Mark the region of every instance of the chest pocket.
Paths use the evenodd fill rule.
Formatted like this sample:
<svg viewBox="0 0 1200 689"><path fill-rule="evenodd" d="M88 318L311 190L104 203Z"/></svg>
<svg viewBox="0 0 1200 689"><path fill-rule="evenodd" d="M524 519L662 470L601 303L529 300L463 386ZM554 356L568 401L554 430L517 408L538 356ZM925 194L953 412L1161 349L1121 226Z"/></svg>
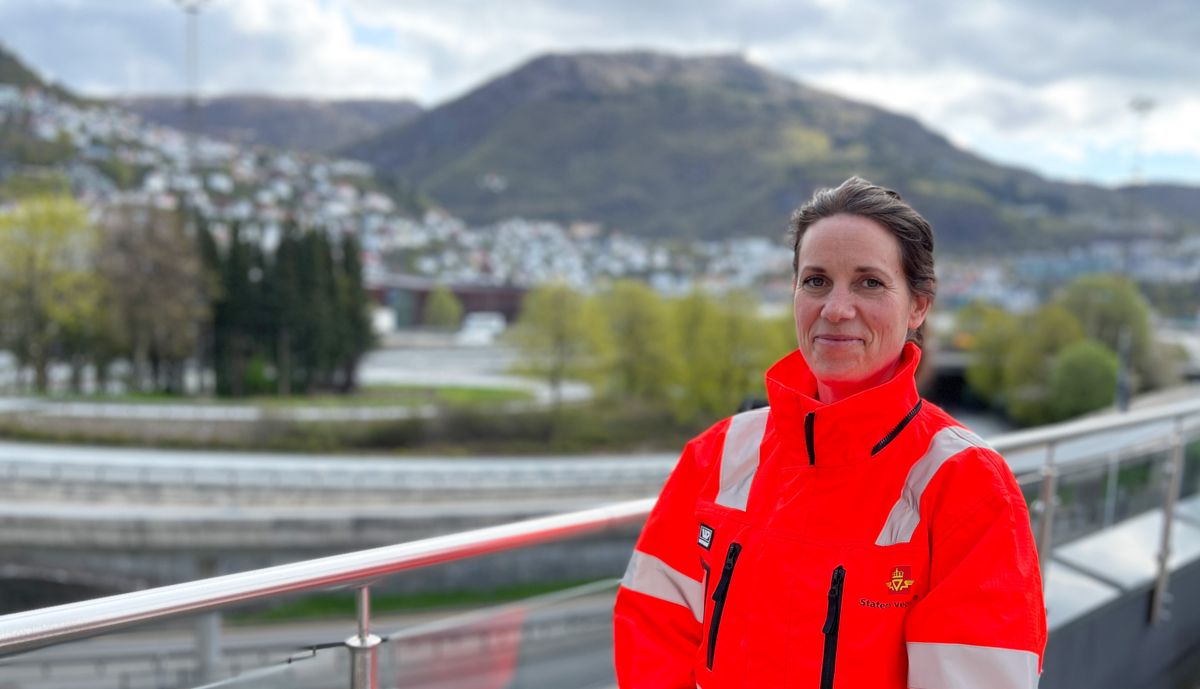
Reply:
<svg viewBox="0 0 1200 689"><path fill-rule="evenodd" d="M758 473L761 446L770 408L761 408L733 416L725 435L715 490L706 493L714 496L711 502L704 500L695 508L699 525L697 547L704 573L704 609L701 640L695 664L698 683L731 687L744 686L746 665L754 655L747 652L749 631L756 608L761 602L750 585L754 547L746 513L751 490Z"/></svg>
<svg viewBox="0 0 1200 689"><path fill-rule="evenodd" d="M712 506L698 509L696 514L701 526L696 546L704 574L702 634L695 662L697 673L713 674L741 662L729 649L741 646L744 624L743 618L753 600L753 595L747 584L748 557L744 561L742 556L748 545L750 531L747 525L728 510Z"/></svg>

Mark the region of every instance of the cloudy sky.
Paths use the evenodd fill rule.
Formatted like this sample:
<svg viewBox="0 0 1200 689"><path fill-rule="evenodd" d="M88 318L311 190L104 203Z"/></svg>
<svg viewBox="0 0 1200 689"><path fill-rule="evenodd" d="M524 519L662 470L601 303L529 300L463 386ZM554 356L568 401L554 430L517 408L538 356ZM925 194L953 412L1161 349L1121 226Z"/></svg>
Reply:
<svg viewBox="0 0 1200 689"><path fill-rule="evenodd" d="M949 0L515 0L207 0L199 16L202 93L254 92L311 97L412 97L428 107L452 98L542 52L647 48L686 54L741 52L760 65L821 88L916 117L964 147L998 161L1024 166L1056 178L1112 184L1129 182L1138 159L1145 180L1200 184L1200 15L1192 0L1016 0L965 3ZM175 0L0 0L0 41L45 75L86 94L179 93L185 88L184 17ZM1133 115L1131 100L1150 99L1155 106L1143 119Z"/></svg>

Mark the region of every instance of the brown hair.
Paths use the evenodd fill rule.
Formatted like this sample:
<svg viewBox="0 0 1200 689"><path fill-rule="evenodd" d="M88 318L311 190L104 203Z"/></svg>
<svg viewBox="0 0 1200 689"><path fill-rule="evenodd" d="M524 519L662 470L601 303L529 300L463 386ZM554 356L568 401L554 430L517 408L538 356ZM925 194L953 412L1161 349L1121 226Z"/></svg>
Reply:
<svg viewBox="0 0 1200 689"><path fill-rule="evenodd" d="M819 188L809 201L792 213L789 227L793 237L793 264L794 276L798 270L798 256L802 237L809 227L819 220L840 214L855 215L875 221L897 238L900 248L903 271L910 290L913 294L927 296L931 303L936 295L937 284L934 269L932 225L894 191L874 184L854 175L835 188ZM909 335L909 339L921 345L924 323Z"/></svg>

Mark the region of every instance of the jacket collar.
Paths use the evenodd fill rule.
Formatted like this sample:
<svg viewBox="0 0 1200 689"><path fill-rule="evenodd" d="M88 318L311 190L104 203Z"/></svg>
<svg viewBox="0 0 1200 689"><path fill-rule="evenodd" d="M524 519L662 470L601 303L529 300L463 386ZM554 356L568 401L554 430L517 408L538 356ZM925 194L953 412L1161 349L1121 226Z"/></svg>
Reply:
<svg viewBox="0 0 1200 689"><path fill-rule="evenodd" d="M877 445L884 444L897 428L910 421L920 400L915 383L915 373L921 357L921 349L911 342L904 346L896 373L886 382L831 404L826 404L816 399L816 380L799 350L795 351L774 364L766 373L766 386L774 429L783 447L800 448L800 452L784 452L786 464L813 464L818 466L870 459ZM811 423L812 448L808 444L808 427Z"/></svg>

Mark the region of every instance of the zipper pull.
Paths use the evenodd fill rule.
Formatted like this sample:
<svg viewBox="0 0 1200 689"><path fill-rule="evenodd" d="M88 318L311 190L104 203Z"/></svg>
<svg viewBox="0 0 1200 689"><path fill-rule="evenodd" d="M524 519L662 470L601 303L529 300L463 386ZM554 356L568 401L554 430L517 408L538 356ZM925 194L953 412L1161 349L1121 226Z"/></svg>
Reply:
<svg viewBox="0 0 1200 689"><path fill-rule="evenodd" d="M810 466L815 465L814 431L815 419L815 412L809 412L805 418L805 437L806 445Z"/></svg>
<svg viewBox="0 0 1200 689"><path fill-rule="evenodd" d="M723 567L721 578L712 595L712 600L719 601L724 599L730 584L731 576L737 559L740 553L741 547L739 543L733 542L729 546Z"/></svg>
<svg viewBox="0 0 1200 689"><path fill-rule="evenodd" d="M822 632L827 635L835 633L838 629L839 623L845 573L844 567L840 564L833 572L828 597L827 617Z"/></svg>

